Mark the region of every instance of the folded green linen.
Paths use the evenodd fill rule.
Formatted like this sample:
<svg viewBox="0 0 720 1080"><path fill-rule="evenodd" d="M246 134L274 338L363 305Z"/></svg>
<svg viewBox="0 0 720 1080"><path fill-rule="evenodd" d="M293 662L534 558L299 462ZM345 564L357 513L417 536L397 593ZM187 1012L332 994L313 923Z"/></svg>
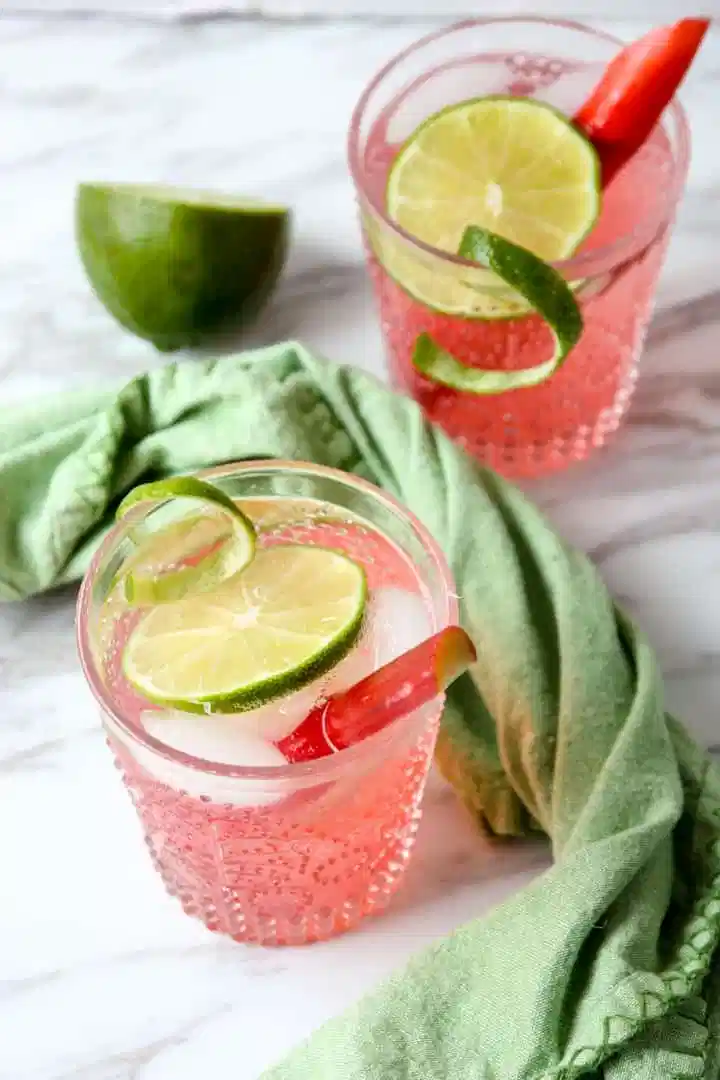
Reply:
<svg viewBox="0 0 720 1080"><path fill-rule="evenodd" d="M376 482L411 507L442 544L456 577L464 624L478 647L479 661L450 693L437 752L440 766L481 825L506 836L540 827L551 838L554 867L496 910L422 953L408 967L321 1030L266 1076L268 1080L563 1080L578 1076L616 1080L718 1078L720 1066L720 774L663 706L662 682L650 647L614 605L586 557L566 547L533 506L513 487L476 465L423 418L419 409L363 373L316 359L299 345L288 344L216 361L178 363L135 379L122 390L54 398L27 408L6 408L0 420L0 599L18 599L79 577L123 493L137 482L220 462L262 457L296 458L339 467Z"/></svg>

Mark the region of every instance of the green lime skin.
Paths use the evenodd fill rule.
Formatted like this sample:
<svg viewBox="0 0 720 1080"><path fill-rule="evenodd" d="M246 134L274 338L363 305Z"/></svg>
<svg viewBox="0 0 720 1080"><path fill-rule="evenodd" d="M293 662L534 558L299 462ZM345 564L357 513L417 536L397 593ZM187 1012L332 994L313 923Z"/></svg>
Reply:
<svg viewBox="0 0 720 1080"><path fill-rule="evenodd" d="M209 337L229 328L242 329L258 315L273 291L286 260L290 233L290 212L285 208L145 185L79 184L75 206L76 239L82 263L95 294L119 323L163 352L201 345Z"/></svg>

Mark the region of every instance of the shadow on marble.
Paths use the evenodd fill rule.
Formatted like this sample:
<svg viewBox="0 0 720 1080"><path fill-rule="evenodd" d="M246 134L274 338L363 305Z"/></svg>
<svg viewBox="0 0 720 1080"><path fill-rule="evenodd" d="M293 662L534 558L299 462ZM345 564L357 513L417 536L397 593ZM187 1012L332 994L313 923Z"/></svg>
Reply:
<svg viewBox="0 0 720 1080"><path fill-rule="evenodd" d="M287 340L296 340L306 343L317 341L319 336L335 341L341 338L343 330L353 320L352 307L356 307L358 323L369 302L370 284L362 262L341 259L317 245L298 240L293 246L288 265L266 307L249 324L232 326L189 354L201 357L223 355Z"/></svg>

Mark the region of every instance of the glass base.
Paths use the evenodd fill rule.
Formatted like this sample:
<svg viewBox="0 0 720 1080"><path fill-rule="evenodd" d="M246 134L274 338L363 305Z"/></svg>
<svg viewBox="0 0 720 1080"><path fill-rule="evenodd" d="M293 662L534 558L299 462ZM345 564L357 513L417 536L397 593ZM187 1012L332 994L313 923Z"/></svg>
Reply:
<svg viewBox="0 0 720 1080"><path fill-rule="evenodd" d="M435 717L411 747L361 778L353 776L294 792L275 804L251 807L219 804L173 789L148 774L118 741L109 742L143 826L146 844L168 892L179 899L185 912L200 919L212 931L226 934L235 940L269 946L301 945L331 937L355 927L364 917L383 911L400 885L415 841L421 813L420 802L431 760L439 717Z"/></svg>

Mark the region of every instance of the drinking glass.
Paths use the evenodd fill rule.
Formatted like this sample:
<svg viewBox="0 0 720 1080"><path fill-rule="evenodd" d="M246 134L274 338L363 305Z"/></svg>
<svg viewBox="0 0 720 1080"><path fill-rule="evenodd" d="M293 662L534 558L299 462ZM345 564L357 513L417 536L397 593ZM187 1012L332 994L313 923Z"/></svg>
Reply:
<svg viewBox="0 0 720 1080"><path fill-rule="evenodd" d="M202 919L207 927L238 940L271 945L307 943L346 930L386 906L402 879L418 826L422 793L431 761L443 702L441 697L358 744L321 759L277 766L247 767L199 758L165 744L146 730L142 718L151 705L124 679L121 660L124 642L141 615L124 600L123 571L138 551L137 536L147 540L160 531L153 523L159 509L142 504L115 526L96 553L79 593L77 621L79 650L84 673L98 704L109 746L137 812L151 857L169 892L178 898L186 912ZM309 464L270 461L224 466L198 474L236 499L256 522L259 546L270 543L281 527L283 542L324 542L332 529L332 542L364 564L370 596L381 588L419 596L432 633L458 621L452 576L436 543L419 521L392 498L361 479Z"/></svg>
<svg viewBox="0 0 720 1080"><path fill-rule="evenodd" d="M470 262L422 243L393 222L385 206L385 189L389 171L401 146L426 118L451 104L488 95L519 95L547 102L572 117L622 43L611 36L573 22L521 17L468 20L427 36L388 62L364 91L353 114L349 136L349 164L356 191L369 272L373 283L392 384L414 397L433 421L476 457L510 477L538 475L584 459L617 429L629 406L638 373L638 361L652 311L658 279L689 163L689 130L682 108L673 102L650 139L607 188L601 216L577 254L555 266L573 286L583 314L584 330L580 341L561 368L541 385L486 396L453 389L432 381L412 364L417 337L425 332L461 362L471 367L511 370L536 366L551 357L554 343L540 316L484 318L452 315L420 298L456 295L457 284L483 294L485 313L491 299L506 314L511 294Z"/></svg>

